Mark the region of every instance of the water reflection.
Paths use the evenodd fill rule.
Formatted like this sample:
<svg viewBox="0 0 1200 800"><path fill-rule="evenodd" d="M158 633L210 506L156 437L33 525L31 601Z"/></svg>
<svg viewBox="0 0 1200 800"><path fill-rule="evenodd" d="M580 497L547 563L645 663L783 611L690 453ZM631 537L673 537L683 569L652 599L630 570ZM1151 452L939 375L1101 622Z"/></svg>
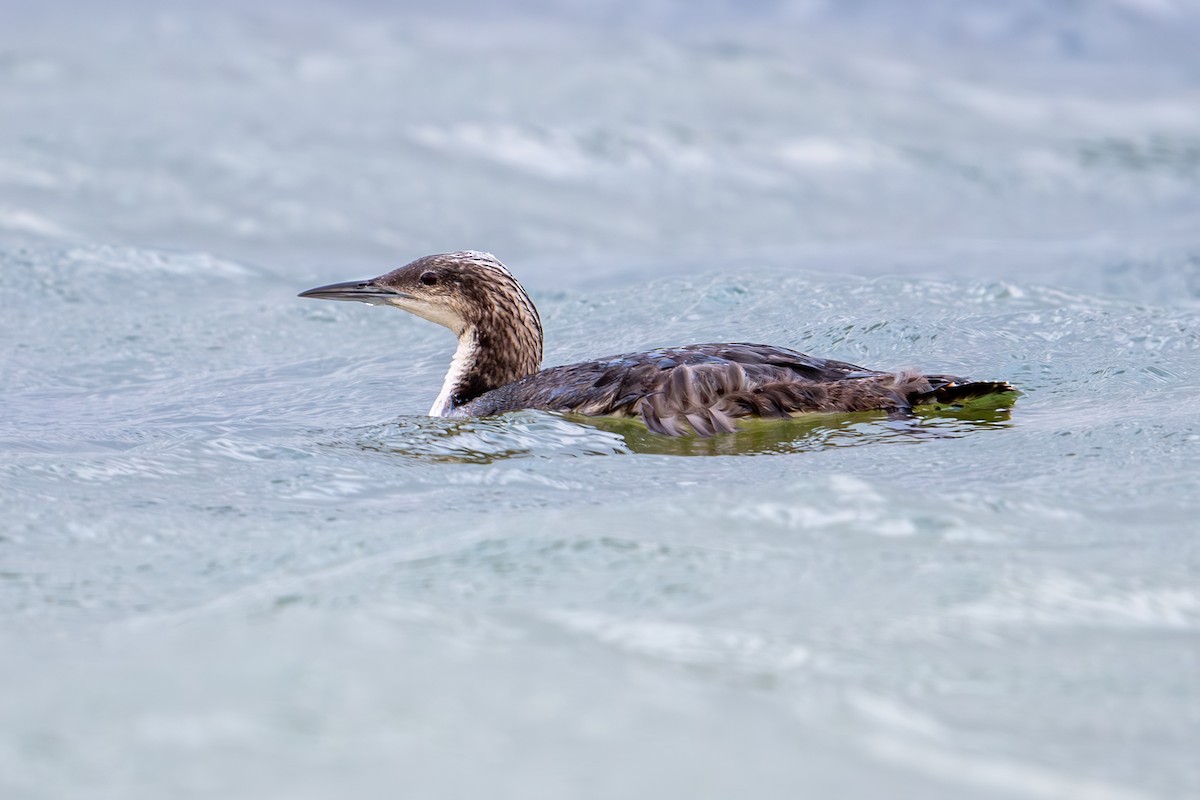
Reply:
<svg viewBox="0 0 1200 800"><path fill-rule="evenodd" d="M1010 427L1011 423L1009 408L930 410L904 417L890 417L882 412L843 414L817 414L786 420L742 420L734 433L705 438L695 437L668 437L654 434L635 421L606 418L589 418L585 424L620 433L629 449L635 453L688 456L739 455L746 456L810 452L829 448L888 443L915 443L932 439L959 438L980 430Z"/></svg>
<svg viewBox="0 0 1200 800"><path fill-rule="evenodd" d="M486 464L509 459L597 456L632 454L687 456L745 456L809 452L837 447L891 443L917 443L933 439L959 438L985 430L1011 427L1010 408L973 406L923 410L915 414L899 417L879 412L844 414L815 414L788 420L742 420L736 432L707 438L693 436L669 437L653 433L637 420L524 411L492 418L456 420L409 416L388 424L353 429L329 443L428 462Z"/></svg>

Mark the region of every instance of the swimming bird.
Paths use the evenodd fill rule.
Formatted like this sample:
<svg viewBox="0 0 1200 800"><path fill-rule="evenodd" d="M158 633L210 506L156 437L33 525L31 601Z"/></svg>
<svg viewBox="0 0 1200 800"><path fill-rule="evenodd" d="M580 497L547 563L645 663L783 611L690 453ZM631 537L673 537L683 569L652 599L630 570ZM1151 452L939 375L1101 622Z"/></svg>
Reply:
<svg viewBox="0 0 1200 800"><path fill-rule="evenodd" d="M732 432L739 417L784 418L811 412L847 412L881 410L902 415L921 405L951 405L987 395L1016 393L1010 383L993 381L974 382L955 376L869 370L849 363L817 358L784 347L744 343L712 343L663 348L542 369L543 329L537 309L520 283L496 257L484 252L464 251L425 256L377 278L322 286L302 292L300 297L391 305L451 329L459 341L441 389L428 414L437 417L487 416L525 408L590 415L640 418L650 431L671 436L694 434L704 436Z"/></svg>

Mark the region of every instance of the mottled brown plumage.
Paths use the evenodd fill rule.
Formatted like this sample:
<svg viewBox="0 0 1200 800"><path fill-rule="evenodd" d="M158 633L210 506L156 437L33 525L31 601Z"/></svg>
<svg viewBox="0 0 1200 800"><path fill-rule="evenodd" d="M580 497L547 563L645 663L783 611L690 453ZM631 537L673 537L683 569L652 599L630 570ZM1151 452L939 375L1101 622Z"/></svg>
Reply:
<svg viewBox="0 0 1200 800"><path fill-rule="evenodd" d="M737 418L783 418L803 413L881 410L902 414L921 404L951 404L982 396L1016 391L1005 382L971 382L954 376L868 370L848 363L816 358L785 348L759 344L701 344L639 352L539 370L542 353L542 327L536 308L516 279L494 256L473 251L427 256L376 279L321 287L304 292L301 296L394 305L452 329L460 341L441 393L429 413L436 416L485 416L521 409L538 409L596 416L626 416L640 418L651 431L674 436L694 433L705 437L734 430Z"/></svg>

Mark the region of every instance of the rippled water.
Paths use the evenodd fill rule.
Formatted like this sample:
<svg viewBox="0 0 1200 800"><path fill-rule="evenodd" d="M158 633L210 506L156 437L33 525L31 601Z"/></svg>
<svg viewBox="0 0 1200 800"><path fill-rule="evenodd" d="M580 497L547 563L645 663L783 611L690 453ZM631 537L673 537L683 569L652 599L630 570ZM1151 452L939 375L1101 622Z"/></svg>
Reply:
<svg viewBox="0 0 1200 800"><path fill-rule="evenodd" d="M323 797L384 792L415 797L885 797L1174 798L1200 795L1200 552L1200 275L1197 58L1195 8L1175 3L919 5L904 38L890 33L890 6L610 7L613 16L551 5L500 17L478 6L438 13L363 3L302 9L127 3L106 18L15 9L0 42L0 364L4 369L0 446L0 782L3 797ZM595 422L533 412L465 422L424 418L454 345L447 331L395 311L294 298L316 283L370 276L425 252L466 247L495 250L529 286L547 327L547 364L692 341L760 340L880 368L916 367L1015 382L1024 393L1013 409L978 409L899 420L860 414L762 424L714 440L662 439L629 422ZM501 43L480 56L483 29Z"/></svg>

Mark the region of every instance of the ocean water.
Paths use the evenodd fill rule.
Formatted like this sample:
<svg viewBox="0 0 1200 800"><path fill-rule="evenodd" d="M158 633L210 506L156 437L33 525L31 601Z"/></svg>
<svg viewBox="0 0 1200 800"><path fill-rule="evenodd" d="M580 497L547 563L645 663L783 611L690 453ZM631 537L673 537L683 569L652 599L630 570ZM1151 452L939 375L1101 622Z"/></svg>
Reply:
<svg viewBox="0 0 1200 800"><path fill-rule="evenodd" d="M861 3L458 3L123 3L0 4L0 797L7 799L398 796L417 798L1200 798L1200 50L1200 6L1179 0ZM866 414L758 424L713 440L662 439L631 423L598 424L536 412L466 422L424 418L454 346L446 330L391 310L295 298L316 284L373 276L431 251L492 250L524 281L544 315L548 364L695 341L764 341L878 368L914 367L1014 382L1024 393L1010 412L979 410L898 420Z"/></svg>

